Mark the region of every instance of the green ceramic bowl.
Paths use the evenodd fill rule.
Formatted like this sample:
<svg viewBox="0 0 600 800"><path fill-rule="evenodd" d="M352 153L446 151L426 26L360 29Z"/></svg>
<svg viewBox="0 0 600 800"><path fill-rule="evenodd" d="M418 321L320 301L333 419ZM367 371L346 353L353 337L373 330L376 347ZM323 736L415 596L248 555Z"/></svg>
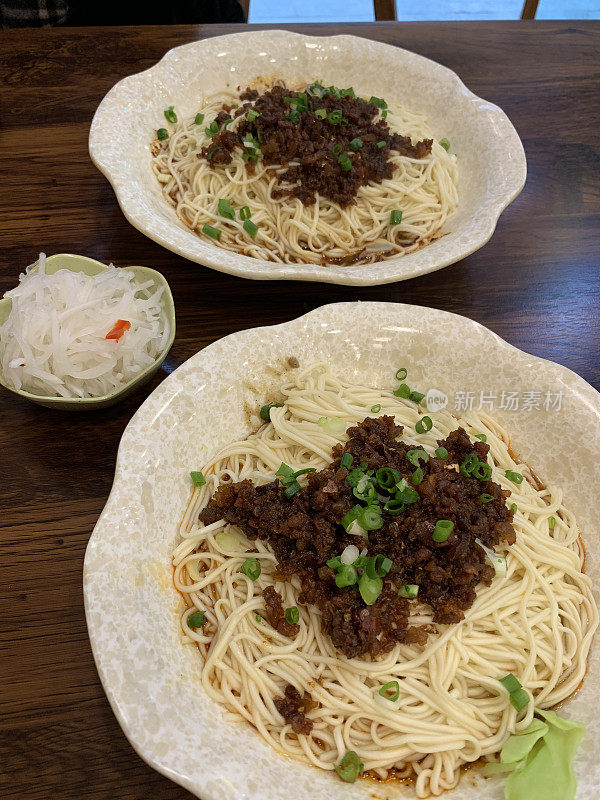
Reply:
<svg viewBox="0 0 600 800"><path fill-rule="evenodd" d="M109 394L92 398L70 398L36 395L7 385L0 365L0 384L9 391L21 397L46 407L73 411L105 408L123 399L150 379L160 367L173 343L175 334L175 312L173 299L168 283L162 274L150 268L138 266L128 266L127 269L134 273L136 282L141 283L153 279L157 287L163 286L164 290L162 295L163 313L170 326L170 336L165 346L153 364L118 389ZM46 270L50 275L63 268L93 276L106 269L106 265L88 257L71 254L56 254L46 259ZM4 297L0 302L0 326L4 323L13 307L11 299Z"/></svg>

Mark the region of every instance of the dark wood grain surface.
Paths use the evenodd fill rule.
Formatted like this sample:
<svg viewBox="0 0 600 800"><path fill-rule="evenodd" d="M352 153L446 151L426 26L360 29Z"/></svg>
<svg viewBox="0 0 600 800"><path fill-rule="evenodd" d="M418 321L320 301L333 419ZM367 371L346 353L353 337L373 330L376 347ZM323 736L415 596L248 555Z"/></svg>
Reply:
<svg viewBox="0 0 600 800"><path fill-rule="evenodd" d="M213 340L239 329L293 319L308 307L341 300L378 299L434 306L475 318L521 349L565 364L600 389L599 152L598 148L600 24L593 22L482 22L295 26L315 34L352 33L406 47L454 69L471 90L505 109L523 140L528 161L528 180L522 195L504 212L492 240L479 252L438 273L388 286L358 289L296 282L252 282L223 275L183 260L148 240L125 221L109 185L88 159L87 138L92 114L115 81L153 65L170 46L245 28L241 26L15 31L0 32L0 150L1 168L0 293L13 287L21 270L39 253L76 252L119 265L142 264L161 269L171 284L177 311L178 336L163 369L149 385L116 407L84 416L45 410L3 392L0 396L1 499L0 614L0 795L7 800L181 800L192 796L146 766L126 741L106 701L93 662L83 613L82 568L85 546L110 489L119 438L131 415L166 374Z"/></svg>

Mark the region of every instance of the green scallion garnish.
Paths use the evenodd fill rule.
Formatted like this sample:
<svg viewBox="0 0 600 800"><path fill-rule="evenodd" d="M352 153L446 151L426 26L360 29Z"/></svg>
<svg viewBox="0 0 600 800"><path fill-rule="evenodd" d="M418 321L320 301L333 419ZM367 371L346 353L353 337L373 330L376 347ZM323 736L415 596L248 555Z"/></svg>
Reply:
<svg viewBox="0 0 600 800"><path fill-rule="evenodd" d="M327 113L326 109L322 108L315 110L315 115L321 119L325 119L327 117Z"/></svg>
<svg viewBox="0 0 600 800"><path fill-rule="evenodd" d="M440 145L447 151L449 151L451 145L450 144L449 140L446 138L442 138L439 142Z"/></svg>
<svg viewBox="0 0 600 800"><path fill-rule="evenodd" d="M357 137L352 139L349 144L349 149L353 151L357 151L363 147L363 140Z"/></svg>
<svg viewBox="0 0 600 800"><path fill-rule="evenodd" d="M169 136L167 129L163 128L159 128L156 132L157 138L160 140L164 140L168 138Z"/></svg>
<svg viewBox="0 0 600 800"><path fill-rule="evenodd" d="M191 471L190 474L194 486L198 487L206 484L206 481L201 471Z"/></svg>
<svg viewBox="0 0 600 800"><path fill-rule="evenodd" d="M482 503L486 504L493 501L493 496L487 493L483 493L480 495L480 499Z"/></svg>
<svg viewBox="0 0 600 800"><path fill-rule="evenodd" d="M422 434L431 430L433 426L433 422L429 416L424 416L422 419L418 420L415 426L415 429L418 434Z"/></svg>
<svg viewBox="0 0 600 800"><path fill-rule="evenodd" d="M380 412L381 410L381 404L377 404L371 407L371 413L376 414Z"/></svg>
<svg viewBox="0 0 600 800"><path fill-rule="evenodd" d="M377 506L368 506L362 510L357 519L358 524L365 530L376 530L382 527L383 523L379 509Z"/></svg>
<svg viewBox="0 0 600 800"><path fill-rule="evenodd" d="M376 147L377 149L381 149L386 146L386 142L383 140L376 142Z"/></svg>
<svg viewBox="0 0 600 800"><path fill-rule="evenodd" d="M419 485L423 480L424 475L423 471L421 467L417 467L417 469L412 473L411 480L414 485Z"/></svg>
<svg viewBox="0 0 600 800"><path fill-rule="evenodd" d="M454 527L454 523L449 520L437 520L432 537L435 542L440 543L447 541Z"/></svg>
<svg viewBox="0 0 600 800"><path fill-rule="evenodd" d="M400 693L400 689L399 682L395 680L392 680L383 685L378 691L379 695L383 697L391 702L395 702L399 697Z"/></svg>
<svg viewBox="0 0 600 800"><path fill-rule="evenodd" d="M198 611L191 615L187 619L187 623L189 627L194 628L198 628L203 626L206 622L205 617L205 611Z"/></svg>
<svg viewBox="0 0 600 800"><path fill-rule="evenodd" d="M390 213L390 225L397 225L401 223L402 219L402 210L392 210Z"/></svg>
<svg viewBox="0 0 600 800"><path fill-rule="evenodd" d="M394 498L387 501L384 506L384 511L391 515L397 515L401 513L405 510L405 502L399 499Z"/></svg>
<svg viewBox="0 0 600 800"><path fill-rule="evenodd" d="M522 687L522 685L518 679L511 672L509 674L499 679L499 681L509 693L516 691Z"/></svg>
<svg viewBox="0 0 600 800"><path fill-rule="evenodd" d="M352 565L345 565L340 563L340 564L337 568L335 581L337 588L343 588L347 586L351 586L356 584L358 580L358 574L355 567Z"/></svg>
<svg viewBox="0 0 600 800"><path fill-rule="evenodd" d="M287 622L292 625L297 624L299 620L300 616L298 608L296 606L292 606L285 609L284 616Z"/></svg>
<svg viewBox="0 0 600 800"><path fill-rule="evenodd" d="M218 211L219 215L226 218L231 220L235 219L235 212L232 207L229 199L219 199L218 204Z"/></svg>
<svg viewBox="0 0 600 800"><path fill-rule="evenodd" d="M438 447L434 452L435 456L442 460L443 460L447 459L449 454L446 448L444 447Z"/></svg>
<svg viewBox="0 0 600 800"><path fill-rule="evenodd" d="M422 401L425 396L425 394L417 391L412 391L409 396L409 399L414 402L418 403Z"/></svg>
<svg viewBox="0 0 600 800"><path fill-rule="evenodd" d="M420 461L427 462L429 461L429 455L425 450L421 449L414 449L407 451L406 456L407 460L414 466L418 467Z"/></svg>
<svg viewBox="0 0 600 800"><path fill-rule="evenodd" d="M247 121L252 122L256 120L260 115L259 113L252 109L251 109L247 112L246 117Z"/></svg>
<svg viewBox="0 0 600 800"><path fill-rule="evenodd" d="M475 438L477 438L481 440L482 442L486 443L487 441L487 436L484 434L475 434Z"/></svg>
<svg viewBox="0 0 600 800"><path fill-rule="evenodd" d="M360 760L356 752L354 751L347 751L339 764L334 766L336 771L342 780L349 783L354 783L359 775L363 774L364 765Z"/></svg>
<svg viewBox="0 0 600 800"><path fill-rule="evenodd" d="M168 109L164 110L164 115L168 122L172 123L176 123L177 121L177 116L175 112L174 111L174 107L170 106Z"/></svg>
<svg viewBox="0 0 600 800"><path fill-rule="evenodd" d="M250 219L251 215L251 212L249 207L248 206L244 206L240 209L239 213L240 219L243 221Z"/></svg>
<svg viewBox="0 0 600 800"><path fill-rule="evenodd" d="M517 484L521 484L523 480L523 475L519 473L509 470L505 470L505 477L512 482Z"/></svg>
<svg viewBox="0 0 600 800"><path fill-rule="evenodd" d="M341 144L337 143L332 148L332 153L337 156L341 154L343 149Z"/></svg>
<svg viewBox="0 0 600 800"><path fill-rule="evenodd" d="M516 513L518 509L516 503L512 503L510 507L514 514L515 513Z"/></svg>
<svg viewBox="0 0 600 800"><path fill-rule="evenodd" d="M414 584L406 584L401 587L398 593L401 597L408 599L414 599L418 596L419 586Z"/></svg>
<svg viewBox="0 0 600 800"><path fill-rule="evenodd" d="M194 122L195 124L199 125L203 123L205 116L205 115L201 113L197 113L195 117Z"/></svg>
<svg viewBox="0 0 600 800"><path fill-rule="evenodd" d="M383 583L381 578L370 578L365 572L360 576L359 583L359 592L366 605L373 605L376 601L382 591Z"/></svg>
<svg viewBox="0 0 600 800"><path fill-rule="evenodd" d="M256 237L258 231L258 227L255 223L248 219L243 221L243 228L252 238Z"/></svg>
<svg viewBox="0 0 600 800"><path fill-rule="evenodd" d="M554 529L556 522L556 520L554 516L550 516L548 521L549 527L550 529Z"/></svg>
<svg viewBox="0 0 600 800"><path fill-rule="evenodd" d="M518 713L520 711L529 703L530 699L529 694L525 691L517 678L511 673L498 680L509 693L509 698L511 703Z"/></svg>
<svg viewBox="0 0 600 800"><path fill-rule="evenodd" d="M491 478L492 470L489 464L485 463L487 462L478 461L471 472L472 476L482 481L487 481Z"/></svg>
<svg viewBox="0 0 600 800"><path fill-rule="evenodd" d="M244 574L252 581L257 580L261 573L261 567L260 563L256 558L250 557L245 560L241 566L240 570Z"/></svg>
<svg viewBox="0 0 600 800"><path fill-rule="evenodd" d="M403 368L398 369L396 373L395 378L400 381L402 381L406 379L408 374L407 369L403 367Z"/></svg>
<svg viewBox="0 0 600 800"><path fill-rule="evenodd" d="M353 457L349 452L348 454L347 452L343 454L341 458L340 465L348 469L352 467L353 461Z"/></svg>
<svg viewBox="0 0 600 800"><path fill-rule="evenodd" d="M340 165L343 171L350 171L352 168L352 161L346 153L342 153L338 158L338 162Z"/></svg>
<svg viewBox="0 0 600 800"><path fill-rule="evenodd" d="M400 386L392 393L396 396L407 400L410 396L411 391L409 386L405 383L401 383Z"/></svg>
<svg viewBox="0 0 600 800"><path fill-rule="evenodd" d="M381 109L385 109L388 107L386 102L384 99L373 96L371 96L369 102L374 104L380 108Z"/></svg>
<svg viewBox="0 0 600 800"><path fill-rule="evenodd" d="M205 132L207 136L212 137L218 133L219 132L219 128L218 123L214 120L205 128Z"/></svg>
<svg viewBox="0 0 600 800"><path fill-rule="evenodd" d="M221 236L221 230L217 228L211 226L205 223L202 228L202 232L206 235L216 240L220 240Z"/></svg>
<svg viewBox="0 0 600 800"><path fill-rule="evenodd" d="M259 414L261 419L265 421L270 421L270 412L271 408L276 407L281 407L284 405L281 403L268 403L270 404L263 405L260 410Z"/></svg>
<svg viewBox="0 0 600 800"><path fill-rule="evenodd" d="M297 481L293 481L284 491L284 495L286 499L289 499L299 492L301 488L300 484Z"/></svg>

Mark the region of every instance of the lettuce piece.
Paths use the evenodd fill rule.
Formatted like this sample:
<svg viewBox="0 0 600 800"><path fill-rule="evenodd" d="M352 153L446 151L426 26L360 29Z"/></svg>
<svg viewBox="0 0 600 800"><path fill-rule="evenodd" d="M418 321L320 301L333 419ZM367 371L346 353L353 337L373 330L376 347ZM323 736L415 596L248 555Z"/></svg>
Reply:
<svg viewBox="0 0 600 800"><path fill-rule="evenodd" d="M505 790L505 800L574 800L576 791L576 781L573 769L573 761L578 747L585 733L584 725L575 721L562 718L551 711L536 709L536 714L543 717L544 721L534 718L526 729L510 737L505 743L501 752L501 762L489 764L484 770L487 775L502 771L511 773L506 777Z"/></svg>

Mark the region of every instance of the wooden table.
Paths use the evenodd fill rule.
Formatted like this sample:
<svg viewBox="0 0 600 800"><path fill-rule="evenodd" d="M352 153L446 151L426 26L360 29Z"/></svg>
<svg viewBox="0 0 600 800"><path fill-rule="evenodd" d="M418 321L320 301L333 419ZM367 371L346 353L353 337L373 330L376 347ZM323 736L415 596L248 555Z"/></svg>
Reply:
<svg viewBox="0 0 600 800"><path fill-rule="evenodd" d="M25 403L2 391L0 399L2 577L0 617L0 722L2 753L0 793L6 800L142 800L181 800L192 796L153 771L135 754L116 723L97 676L86 631L81 584L85 546L110 489L119 437L133 413L164 376L205 345L238 329L289 320L303 313L305 307L343 300L390 300L435 306L479 320L519 348L568 366L600 389L599 155L598 150L600 25L595 22L485 22L290 26L314 34L351 33L399 45L429 57L455 70L471 90L502 107L514 123L526 149L529 176L523 193L502 216L492 240L483 249L450 268L408 282L363 289L304 283L243 281L185 261L150 241L126 223L108 183L90 162L87 149L88 127L97 104L118 79L151 66L171 47L200 38L247 28L243 26L9 31L0 34L1 170L0 293L14 286L19 272L39 253L76 252L118 265L143 264L162 270L172 286L177 312L178 336L163 369L151 384L117 407L85 415L56 412Z"/></svg>

